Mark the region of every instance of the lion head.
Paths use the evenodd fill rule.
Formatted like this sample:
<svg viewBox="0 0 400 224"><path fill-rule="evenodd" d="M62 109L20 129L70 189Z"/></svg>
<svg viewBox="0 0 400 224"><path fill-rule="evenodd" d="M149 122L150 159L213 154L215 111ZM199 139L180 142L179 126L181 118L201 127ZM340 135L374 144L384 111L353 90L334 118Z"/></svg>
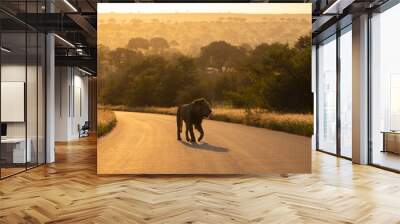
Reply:
<svg viewBox="0 0 400 224"><path fill-rule="evenodd" d="M206 99L202 98L198 99L197 99L192 102L193 106L193 108L196 112L196 114L202 117L208 117L211 113L212 112L210 104Z"/></svg>

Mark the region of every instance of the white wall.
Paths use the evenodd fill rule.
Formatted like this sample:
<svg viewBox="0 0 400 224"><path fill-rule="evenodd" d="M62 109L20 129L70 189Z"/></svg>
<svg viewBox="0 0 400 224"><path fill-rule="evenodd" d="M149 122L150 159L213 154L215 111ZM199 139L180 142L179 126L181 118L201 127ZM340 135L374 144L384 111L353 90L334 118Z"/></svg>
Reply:
<svg viewBox="0 0 400 224"><path fill-rule="evenodd" d="M77 70L74 70L75 75L74 73L73 87L74 85L73 92L74 96L71 97L75 100L74 101L73 103L74 107L72 110L72 114L71 127L72 125L71 135L75 137L79 137L78 128L77 129L78 124L82 126L86 120L87 122L88 120L88 78L83 76L80 72L77 74Z"/></svg>
<svg viewBox="0 0 400 224"><path fill-rule="evenodd" d="M25 82L25 78L26 70L25 63L24 65L12 64L6 64L1 66L1 81L6 81L4 82L12 81ZM25 122L7 122L7 137L25 137ZM7 108L1 108L3 110ZM30 95L32 94L27 94Z"/></svg>
<svg viewBox="0 0 400 224"><path fill-rule="evenodd" d="M68 141L68 132L69 127L68 123L69 111L69 98L68 94L70 81L69 68L65 67L56 67L55 70L55 114L54 112L55 118L55 141Z"/></svg>
<svg viewBox="0 0 400 224"><path fill-rule="evenodd" d="M88 119L88 78L81 72L75 68L69 67L56 67L56 79L55 86L56 84L55 99L55 122L56 124L55 141L70 141L79 138L78 125L82 126Z"/></svg>
<svg viewBox="0 0 400 224"><path fill-rule="evenodd" d="M28 65L26 68L25 64L19 64L16 63L12 64L3 64L1 67L1 82L22 82L26 84L26 108L25 105L20 108L20 112L27 115L27 119L20 122L5 122L7 125L7 138L25 138L26 135L29 140L29 142L32 153L32 162L36 162L37 157L40 163L44 163L44 144L44 127L45 123L44 116L44 88L42 68L35 65L34 66ZM11 108L3 107L2 106L1 111L11 110ZM7 111L12 113L16 113L16 111ZM2 98L7 96L2 95Z"/></svg>
<svg viewBox="0 0 400 224"><path fill-rule="evenodd" d="M1 68L1 80L4 81L18 81L25 82L25 70L26 68L24 63L24 65L12 64L14 65L9 64L11 65L2 65ZM23 122L10 122L12 123L7 123L7 137L25 137L25 123ZM0 108L3 110L6 108Z"/></svg>

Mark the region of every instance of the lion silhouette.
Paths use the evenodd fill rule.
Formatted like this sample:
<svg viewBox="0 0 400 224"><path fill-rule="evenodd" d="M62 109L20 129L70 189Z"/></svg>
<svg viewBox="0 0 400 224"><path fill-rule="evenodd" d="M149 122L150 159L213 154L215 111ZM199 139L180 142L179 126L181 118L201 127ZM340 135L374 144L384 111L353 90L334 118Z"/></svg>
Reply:
<svg viewBox="0 0 400 224"><path fill-rule="evenodd" d="M197 141L201 141L204 136L204 131L202 126L202 122L204 118L208 117L212 112L211 107L208 101L203 98L194 100L192 103L182 105L178 107L177 112L176 118L177 124L177 138L180 142L181 138L180 134L182 131L183 121L185 122L186 132L186 141L196 143L196 139L193 131L193 127L199 131L200 135ZM188 133L190 133L190 139L188 134Z"/></svg>

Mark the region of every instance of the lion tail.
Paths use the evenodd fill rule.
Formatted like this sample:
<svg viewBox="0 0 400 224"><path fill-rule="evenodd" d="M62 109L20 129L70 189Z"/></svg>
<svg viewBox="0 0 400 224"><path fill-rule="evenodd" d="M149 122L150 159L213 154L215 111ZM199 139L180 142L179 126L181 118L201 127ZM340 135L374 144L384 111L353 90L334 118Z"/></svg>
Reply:
<svg viewBox="0 0 400 224"><path fill-rule="evenodd" d="M177 110L176 120L177 122L177 126L178 132L182 132L182 128L183 122L181 118L181 107L179 106Z"/></svg>

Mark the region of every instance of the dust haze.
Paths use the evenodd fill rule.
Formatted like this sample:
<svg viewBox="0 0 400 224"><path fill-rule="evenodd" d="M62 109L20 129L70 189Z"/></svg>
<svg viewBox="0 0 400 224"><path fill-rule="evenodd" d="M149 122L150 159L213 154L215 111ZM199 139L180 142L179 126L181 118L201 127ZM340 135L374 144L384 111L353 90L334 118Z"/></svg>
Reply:
<svg viewBox="0 0 400 224"><path fill-rule="evenodd" d="M195 56L199 54L201 47L215 41L223 40L237 46L244 45L254 47L261 43L280 43L292 45L301 37L309 34L311 27L311 14L254 14L210 13L186 14L182 13L176 14L129 14L103 13L99 16L98 43L111 49L120 48L124 48L131 38L140 37L140 38L149 39L156 37L161 37L168 41L170 51L175 50L184 54Z"/></svg>

